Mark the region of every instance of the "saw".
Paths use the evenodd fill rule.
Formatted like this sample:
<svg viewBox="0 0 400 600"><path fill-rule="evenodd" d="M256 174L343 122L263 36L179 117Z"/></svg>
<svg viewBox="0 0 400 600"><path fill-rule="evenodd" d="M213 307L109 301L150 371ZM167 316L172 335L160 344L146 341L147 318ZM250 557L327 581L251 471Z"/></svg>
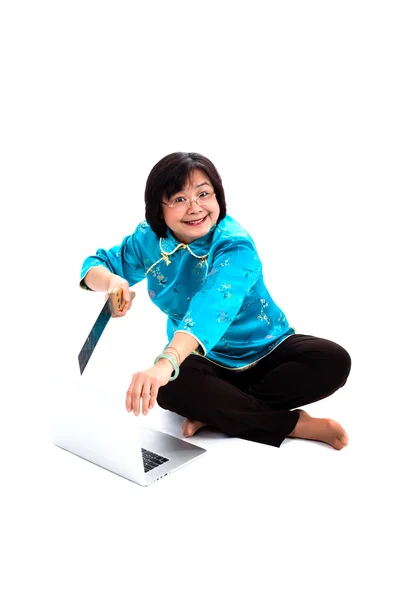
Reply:
<svg viewBox="0 0 400 600"><path fill-rule="evenodd" d="M108 322L112 316L118 314L119 311L123 309L125 302L122 295L123 293L121 288L117 288L112 290L89 334L78 356L78 360L81 374L82 375L91 356ZM131 299L133 300L136 292L130 291Z"/></svg>

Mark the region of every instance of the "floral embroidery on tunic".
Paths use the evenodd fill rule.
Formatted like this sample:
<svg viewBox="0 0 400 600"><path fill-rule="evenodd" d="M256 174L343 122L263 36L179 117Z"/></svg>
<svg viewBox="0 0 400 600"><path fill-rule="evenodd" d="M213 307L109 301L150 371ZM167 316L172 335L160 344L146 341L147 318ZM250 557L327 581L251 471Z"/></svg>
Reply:
<svg viewBox="0 0 400 600"><path fill-rule="evenodd" d="M265 310L268 306L268 304L265 299L260 299L261 307L260 313L259 313L257 317L258 319L266 322L268 326L270 324L270 320L266 313L265 314Z"/></svg>
<svg viewBox="0 0 400 600"><path fill-rule="evenodd" d="M222 293L224 299L228 299L231 298L232 295L229 290L232 288L231 284L227 284L225 283L221 285L221 288L218 288L218 291Z"/></svg>
<svg viewBox="0 0 400 600"><path fill-rule="evenodd" d="M160 266L157 266L153 268L153 269L150 273L157 281L159 285L165 286L167 283L168 279L165 275L161 273Z"/></svg>
<svg viewBox="0 0 400 600"><path fill-rule="evenodd" d="M242 269L245 273L245 277L248 278L250 274L254 273L254 270L253 269L249 269L247 268L241 267L241 271Z"/></svg>
<svg viewBox="0 0 400 600"><path fill-rule="evenodd" d="M219 265L221 267L226 267L230 266L230 258L227 258L224 262Z"/></svg>
<svg viewBox="0 0 400 600"><path fill-rule="evenodd" d="M250 341L252 337L252 334L248 334L250 335L246 335L242 343L242 345L249 344Z"/></svg>
<svg viewBox="0 0 400 600"><path fill-rule="evenodd" d="M190 311L188 311L184 320L184 328L190 330L195 324L195 323L191 317L190 315Z"/></svg>
<svg viewBox="0 0 400 600"><path fill-rule="evenodd" d="M232 321L232 320L225 311L221 310L220 310L218 315L217 320L219 323L222 322L228 323Z"/></svg>
<svg viewBox="0 0 400 600"><path fill-rule="evenodd" d="M195 273L199 275L202 275L202 269L205 262L206 264L206 260L207 259L203 258L197 263L194 268ZM204 280L204 277L203 278Z"/></svg>

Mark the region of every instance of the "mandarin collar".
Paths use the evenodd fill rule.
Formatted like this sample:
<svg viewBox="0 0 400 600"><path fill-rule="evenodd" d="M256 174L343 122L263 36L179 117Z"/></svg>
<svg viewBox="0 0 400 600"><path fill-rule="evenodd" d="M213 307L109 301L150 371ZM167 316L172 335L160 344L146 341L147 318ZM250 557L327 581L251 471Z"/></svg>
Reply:
<svg viewBox="0 0 400 600"><path fill-rule="evenodd" d="M175 251L175 249L179 246L188 248L190 252L196 255L207 255L209 252L216 227L215 223L206 235L194 241L189 244L185 244L179 241L174 235L171 229L167 227L167 237L163 238L160 238L160 246L162 251L169 254Z"/></svg>

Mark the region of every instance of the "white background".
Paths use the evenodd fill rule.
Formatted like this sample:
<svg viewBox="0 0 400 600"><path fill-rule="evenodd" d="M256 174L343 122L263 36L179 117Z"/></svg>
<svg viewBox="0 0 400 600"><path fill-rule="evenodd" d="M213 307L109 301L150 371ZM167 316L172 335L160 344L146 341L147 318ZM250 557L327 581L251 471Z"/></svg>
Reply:
<svg viewBox="0 0 400 600"><path fill-rule="evenodd" d="M393 213L399 200L399 20L396 1L219 2L15 1L0 5L1 94L0 103L3 388L1 394L2 497L3 597L79 598L192 597L352 598L378 594L388 600L400 597L395 570L398 558L398 387L398 222ZM171 151L200 151L213 161L223 178L229 213L247 228L257 243L269 292L298 332L332 339L349 350L354 364L346 387L314 407L312 414L338 419L349 432L350 446L339 454L321 444L294 440L284 443L280 450L202 433L194 440L209 450L205 458L144 490L50 445L45 429L49 397L56 400L104 298L77 289L81 263L89 253L119 243L144 217L143 189L151 166ZM131 314L107 328L87 373L121 402L133 371L149 365L165 343L164 320L146 297L146 286L140 284ZM181 420L156 410L151 417L163 429L178 433Z"/></svg>

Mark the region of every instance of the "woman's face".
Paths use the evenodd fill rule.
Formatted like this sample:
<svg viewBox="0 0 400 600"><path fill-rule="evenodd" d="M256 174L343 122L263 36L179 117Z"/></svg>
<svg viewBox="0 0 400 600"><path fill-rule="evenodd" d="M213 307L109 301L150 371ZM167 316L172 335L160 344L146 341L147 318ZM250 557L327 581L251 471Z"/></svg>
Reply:
<svg viewBox="0 0 400 600"><path fill-rule="evenodd" d="M209 178L202 170L195 169L190 175L184 186L184 188L172 196L169 200L164 196L162 203L163 216L166 224L173 232L176 238L183 243L188 244L206 235L217 221L220 213L219 205L215 195L213 187ZM188 201L194 199L199 199L190 203Z"/></svg>

